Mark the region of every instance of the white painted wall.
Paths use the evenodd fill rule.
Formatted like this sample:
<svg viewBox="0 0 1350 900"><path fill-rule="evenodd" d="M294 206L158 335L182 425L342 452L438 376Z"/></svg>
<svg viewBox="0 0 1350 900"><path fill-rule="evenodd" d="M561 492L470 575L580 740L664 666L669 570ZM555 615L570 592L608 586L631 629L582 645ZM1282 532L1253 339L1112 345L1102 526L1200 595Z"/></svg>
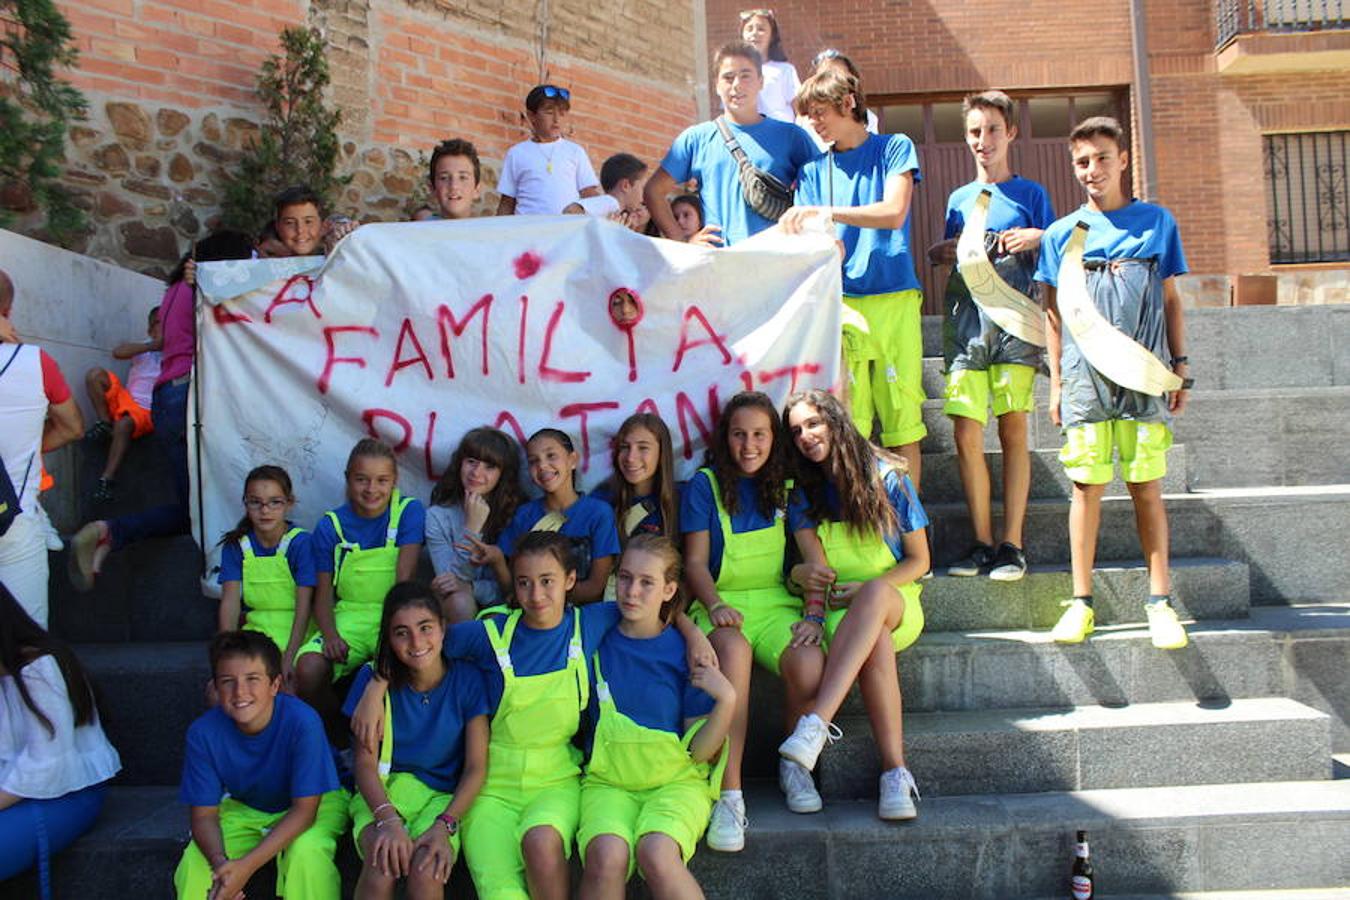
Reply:
<svg viewBox="0 0 1350 900"><path fill-rule="evenodd" d="M144 338L147 312L159 303L164 289L162 281L0 229L0 266L16 285L12 321L25 342L40 345L58 362L89 424L94 420L84 386L84 374L90 367L109 368L125 379L128 362L112 360L110 351L117 343ZM56 486L43 497L44 506L62 531L76 527L78 484L73 446L45 456L46 467L56 480Z"/></svg>

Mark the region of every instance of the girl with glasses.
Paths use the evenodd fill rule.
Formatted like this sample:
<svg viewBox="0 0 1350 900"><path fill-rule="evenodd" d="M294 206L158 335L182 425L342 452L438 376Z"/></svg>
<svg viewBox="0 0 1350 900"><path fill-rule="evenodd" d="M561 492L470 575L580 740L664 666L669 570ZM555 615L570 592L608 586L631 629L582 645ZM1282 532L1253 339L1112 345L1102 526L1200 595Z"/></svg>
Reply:
<svg viewBox="0 0 1350 900"><path fill-rule="evenodd" d="M245 513L235 528L223 535L219 580L222 590L217 627L221 633L242 628L267 634L282 652L283 688L292 689L294 656L305 637L316 576L309 531L293 526L287 516L294 504L291 479L284 468L266 464L247 473L243 496Z"/></svg>

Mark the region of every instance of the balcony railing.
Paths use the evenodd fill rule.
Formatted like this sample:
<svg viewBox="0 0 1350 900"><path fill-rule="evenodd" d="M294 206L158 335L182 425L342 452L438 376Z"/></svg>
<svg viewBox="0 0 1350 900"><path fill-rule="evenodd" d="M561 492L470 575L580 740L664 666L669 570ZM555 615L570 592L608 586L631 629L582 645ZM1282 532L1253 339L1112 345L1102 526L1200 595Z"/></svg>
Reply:
<svg viewBox="0 0 1350 900"><path fill-rule="evenodd" d="M1301 32L1350 28L1350 21L1345 16L1345 0L1216 0L1216 48L1222 48L1239 35L1260 32Z"/></svg>

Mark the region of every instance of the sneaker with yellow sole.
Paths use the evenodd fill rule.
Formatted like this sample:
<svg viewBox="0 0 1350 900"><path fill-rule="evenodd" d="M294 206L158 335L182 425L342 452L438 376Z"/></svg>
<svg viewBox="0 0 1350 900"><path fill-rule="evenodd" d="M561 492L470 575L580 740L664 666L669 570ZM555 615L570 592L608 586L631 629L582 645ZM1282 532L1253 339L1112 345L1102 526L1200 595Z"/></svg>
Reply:
<svg viewBox="0 0 1350 900"><path fill-rule="evenodd" d="M1145 605L1151 641L1155 648L1167 650L1181 649L1188 645L1188 637L1184 626L1179 622L1177 614L1170 602L1166 601L1151 603Z"/></svg>
<svg viewBox="0 0 1350 900"><path fill-rule="evenodd" d="M1087 636L1093 632L1095 623L1095 614L1092 608L1079 598L1062 603L1066 608L1051 632L1052 639L1058 643L1076 644L1084 641Z"/></svg>

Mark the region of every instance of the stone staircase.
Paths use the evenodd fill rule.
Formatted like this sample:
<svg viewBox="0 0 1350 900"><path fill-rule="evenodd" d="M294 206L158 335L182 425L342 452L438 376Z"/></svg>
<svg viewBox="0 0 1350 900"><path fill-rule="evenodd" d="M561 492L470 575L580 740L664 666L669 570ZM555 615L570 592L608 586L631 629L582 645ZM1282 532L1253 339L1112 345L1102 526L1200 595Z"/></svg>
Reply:
<svg viewBox="0 0 1350 900"><path fill-rule="evenodd" d="M1068 486L1054 456L1059 436L1044 412L1044 382L1034 423L1032 499L1026 532L1033 570L1018 584L937 576L924 587L926 634L901 657L907 756L924 796L917 822L891 825L875 819L877 760L856 690L837 719L846 736L823 754L818 774L826 810L806 817L787 813L773 784L783 691L775 679L756 673L748 763L750 832L742 855L700 851L692 864L710 898L1064 897L1073 831L1089 830L1101 896L1342 897L1350 883L1350 777L1333 755L1350 751L1350 579L1344 574L1350 509L1350 307L1197 309L1187 314L1189 352L1200 388L1178 426L1167 486L1176 594L1193 639L1186 650L1166 653L1151 648L1139 606L1147 587L1128 499L1117 486L1105 502L1096 586L1098 632L1080 647L1055 646L1046 635L1069 591L1067 541ZM126 765L99 825L54 863L58 898L171 897L170 876L186 835L186 813L175 797L185 728L204 706L205 642L214 628L214 602L199 595L195 547L182 538L145 543L113 558L95 593L78 596L64 584L64 557L53 556L53 628L74 643L100 684L105 724ZM971 541L948 424L937 401L927 403L924 484L938 572ZM148 452L134 452L123 484L146 485L145 495L122 498L129 508L152 502L158 484ZM0 898L35 896L31 878L0 884ZM940 395L940 360L924 360L929 396ZM925 321L925 352L937 354L939 323ZM998 490L999 452L992 425L989 456ZM455 897L471 890L461 868L450 886ZM349 891L356 878L350 849L342 856ZM262 879L249 896L270 896Z"/></svg>

